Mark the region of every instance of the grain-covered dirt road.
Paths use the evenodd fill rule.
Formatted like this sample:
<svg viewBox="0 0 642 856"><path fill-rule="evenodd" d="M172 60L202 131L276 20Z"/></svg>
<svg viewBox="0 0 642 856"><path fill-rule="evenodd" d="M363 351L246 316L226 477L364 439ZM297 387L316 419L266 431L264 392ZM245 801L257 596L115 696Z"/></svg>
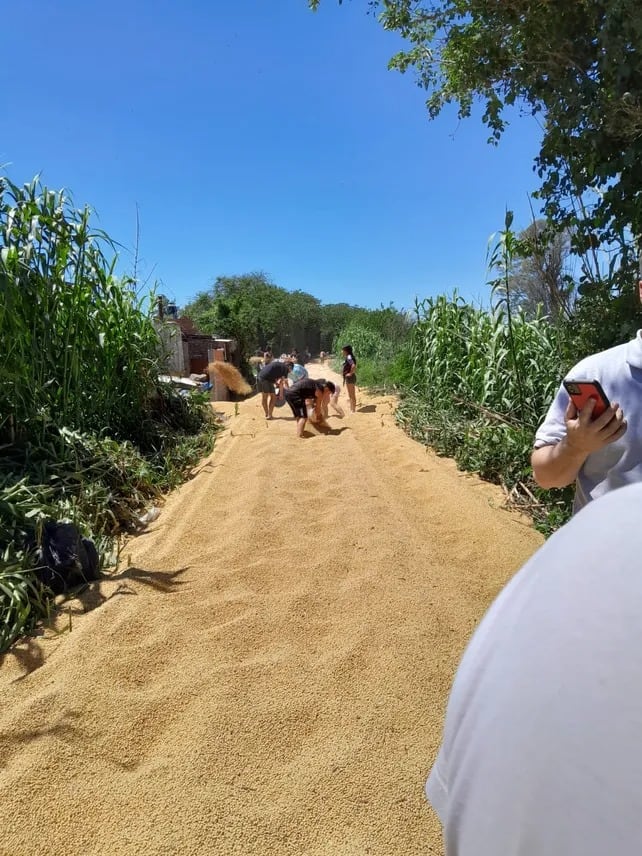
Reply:
<svg viewBox="0 0 642 856"><path fill-rule="evenodd" d="M56 625L4 656L0 672L0 850L1 856L273 856L415 856L441 853L440 828L424 799L423 785L438 745L448 688L466 642L494 595L543 540L525 521L501 508L504 495L412 441L394 424L392 400L358 393L359 412L330 420L333 432L298 439L287 405L267 423L256 397L239 404L214 405L230 417L213 453L194 478L169 497L158 520L126 546L118 570L72 603ZM326 367L311 366L313 374L333 377Z"/></svg>

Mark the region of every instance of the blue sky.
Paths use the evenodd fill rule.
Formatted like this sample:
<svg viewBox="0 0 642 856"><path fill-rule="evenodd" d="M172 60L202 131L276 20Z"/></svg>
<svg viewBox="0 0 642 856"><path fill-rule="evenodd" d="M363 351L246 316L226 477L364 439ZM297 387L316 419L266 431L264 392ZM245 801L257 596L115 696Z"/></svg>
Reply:
<svg viewBox="0 0 642 856"><path fill-rule="evenodd" d="M315 15L304 0L116 0L104 5L77 0L20 0L3 8L3 103L0 118L0 160L11 180L21 183L40 171L47 186L69 188L77 206L88 203L96 210L97 223L122 244L120 271L132 271L137 205L140 219L140 274L182 305L218 276L264 270L281 287L308 291L323 301L411 307L415 299L458 290L469 300L487 299L485 259L489 235L502 227L506 206L515 210L517 228L530 222L528 196L538 185L532 166L540 134L534 120L516 116L498 149L486 144L487 132L477 118L458 123L454 110L430 123L424 107L425 95L410 76L387 71L387 61L401 43L366 14L367 0L354 0L339 7L335 0L324 0Z"/></svg>

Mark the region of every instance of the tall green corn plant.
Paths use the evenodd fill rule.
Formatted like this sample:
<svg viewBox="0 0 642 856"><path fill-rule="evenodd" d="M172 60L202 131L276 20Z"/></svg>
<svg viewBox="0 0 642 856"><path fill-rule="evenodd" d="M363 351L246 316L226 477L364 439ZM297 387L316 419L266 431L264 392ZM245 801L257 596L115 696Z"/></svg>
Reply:
<svg viewBox="0 0 642 856"><path fill-rule="evenodd" d="M505 317L506 321L509 353L519 398L519 407L522 414L526 413L527 405L520 365L516 355L516 345L513 324L513 315L511 303L510 280L510 273L513 261L518 249L518 238L511 228L513 220L513 211L506 210L504 230L500 232L494 246L489 249L487 264L489 271L498 271L498 276L490 281L491 295L497 299L497 307L505 307Z"/></svg>
<svg viewBox="0 0 642 856"><path fill-rule="evenodd" d="M16 434L44 437L50 423L82 430L101 431L107 428L117 435L138 424L158 372L158 341L148 308L127 283L114 278L115 259L110 261L104 252L115 249L105 232L91 228L89 208L75 210L63 191L50 191L35 180L19 188L6 178L0 178L0 343L4 358L0 376L0 438L13 442Z"/></svg>
<svg viewBox="0 0 642 856"><path fill-rule="evenodd" d="M429 298L415 304L416 321L411 335L410 348L413 370L413 385L418 392L435 402L449 400L454 393L460 393L466 375L469 358L471 329L475 326L478 313L455 292L451 298L441 295L436 298Z"/></svg>
<svg viewBox="0 0 642 856"><path fill-rule="evenodd" d="M91 227L89 208L76 210L64 192L47 190L37 179L21 187L0 176L0 470L0 652L48 611L48 593L37 582L33 565L43 520L67 518L96 540L101 556L110 554L110 537L137 526L141 509L162 491L178 483L201 454L210 449L213 433L208 404L193 397L185 399L159 384L159 341L151 316L151 301L137 295L130 283L114 277L113 245L106 234Z"/></svg>
<svg viewBox="0 0 642 856"><path fill-rule="evenodd" d="M71 219L65 216L65 200L63 194L41 189L36 180L20 188L5 178L0 183L0 259L4 297L0 330L1 342L6 348L12 384L4 388L13 398L3 412L13 413L20 426L28 427L31 435L38 417L42 428L51 417L52 408L62 419L73 421L72 394L80 375L78 352L82 337L77 335L83 320L78 310L78 292L85 273L86 215L81 214Z"/></svg>

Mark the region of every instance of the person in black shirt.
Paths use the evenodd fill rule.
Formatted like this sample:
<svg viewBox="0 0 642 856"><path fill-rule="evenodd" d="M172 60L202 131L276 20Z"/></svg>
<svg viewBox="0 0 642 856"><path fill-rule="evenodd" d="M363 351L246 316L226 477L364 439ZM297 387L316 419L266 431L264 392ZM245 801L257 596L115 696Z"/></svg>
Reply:
<svg viewBox="0 0 642 856"><path fill-rule="evenodd" d="M284 391L285 399L292 411L296 420L297 437L302 438L308 416L308 403L314 404L316 419L319 422L323 421L323 414L322 407L324 399L329 397L335 390L335 384L324 379L313 379L308 377L298 381Z"/></svg>
<svg viewBox="0 0 642 856"><path fill-rule="evenodd" d="M273 411L275 406L277 393L280 392L283 386L287 386L287 377L293 366L293 362L272 361L266 365L259 371L257 379L257 388L262 396L262 406L267 419L273 419ZM275 392L275 385L278 387Z"/></svg>
<svg viewBox="0 0 642 856"><path fill-rule="evenodd" d="M350 404L350 408L351 412L355 412L356 408L356 360L354 356L353 350L351 345L345 345L342 349L344 360L342 372L343 376L343 381L347 391Z"/></svg>

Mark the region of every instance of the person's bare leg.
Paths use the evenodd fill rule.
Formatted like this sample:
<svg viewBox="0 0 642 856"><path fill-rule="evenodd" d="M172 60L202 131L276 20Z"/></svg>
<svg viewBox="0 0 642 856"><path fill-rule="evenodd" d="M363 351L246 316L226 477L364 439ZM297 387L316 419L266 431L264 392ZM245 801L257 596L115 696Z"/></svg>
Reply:
<svg viewBox="0 0 642 856"><path fill-rule="evenodd" d="M261 394L262 398L262 402L261 400L262 405L265 415L266 418L269 418L268 401L268 394L264 392L262 392Z"/></svg>
<svg viewBox="0 0 642 856"><path fill-rule="evenodd" d="M356 411L356 384L346 384L350 403L350 409L352 413Z"/></svg>
<svg viewBox="0 0 642 856"><path fill-rule="evenodd" d="M270 393L268 396L268 411L267 418L272 420L273 416L273 411L275 407L276 397L274 393Z"/></svg>
<svg viewBox="0 0 642 856"><path fill-rule="evenodd" d="M338 398L330 398L330 404L335 412L341 417L339 418L345 418L345 413L342 407L338 403Z"/></svg>
<svg viewBox="0 0 642 856"><path fill-rule="evenodd" d="M299 417L297 420L297 437L303 438L304 429L307 422L307 418L303 418Z"/></svg>

